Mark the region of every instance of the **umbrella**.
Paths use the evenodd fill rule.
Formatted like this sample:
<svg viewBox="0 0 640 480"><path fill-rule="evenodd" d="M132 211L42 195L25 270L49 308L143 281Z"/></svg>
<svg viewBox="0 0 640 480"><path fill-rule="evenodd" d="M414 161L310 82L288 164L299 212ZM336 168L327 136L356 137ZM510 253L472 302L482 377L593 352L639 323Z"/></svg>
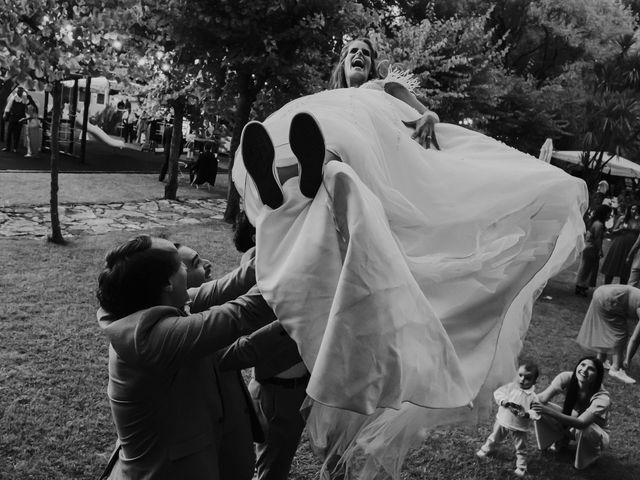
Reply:
<svg viewBox="0 0 640 480"><path fill-rule="evenodd" d="M550 163L552 157L553 149L553 143L551 138L547 138L543 144L541 148L539 156L539 160L540 160L546 163Z"/></svg>

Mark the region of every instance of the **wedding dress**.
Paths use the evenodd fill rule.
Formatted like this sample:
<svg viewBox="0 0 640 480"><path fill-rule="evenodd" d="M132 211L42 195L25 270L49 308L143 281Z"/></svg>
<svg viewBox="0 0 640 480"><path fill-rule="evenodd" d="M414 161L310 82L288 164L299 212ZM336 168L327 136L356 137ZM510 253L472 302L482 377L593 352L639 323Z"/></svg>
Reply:
<svg viewBox="0 0 640 480"><path fill-rule="evenodd" d="M421 148L401 121L418 118L416 110L382 91L360 87L327 91L292 101L263 122L274 143L276 167L297 164L287 139L292 116L304 110L313 114L321 127L327 149L341 159L325 164L322 186L313 200L301 195L297 176L283 184L284 204L275 210L263 205L238 153L233 170L233 179L243 199L247 215L257 227L257 275L259 288L298 347L311 376L307 390L311 406L307 426L313 448L333 467L337 458L362 478L372 478L379 469L396 479L408 449L416 445L436 426L476 420L491 409L491 391L514 378L518 355L531 318L532 305L548 279L576 257L582 246L587 192L583 181L484 135L452 124L438 123L435 130L441 150Z"/></svg>

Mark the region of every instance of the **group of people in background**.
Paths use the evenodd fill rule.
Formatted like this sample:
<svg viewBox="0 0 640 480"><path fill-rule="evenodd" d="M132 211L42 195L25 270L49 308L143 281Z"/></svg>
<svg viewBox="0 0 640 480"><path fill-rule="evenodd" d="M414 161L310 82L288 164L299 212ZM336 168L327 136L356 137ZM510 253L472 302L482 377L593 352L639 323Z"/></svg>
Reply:
<svg viewBox="0 0 640 480"><path fill-rule="evenodd" d="M588 297L589 289L596 287L599 272L604 275L603 285L595 289L577 340L583 347L595 352L611 377L628 384L635 384L635 380L628 374L632 359L640 341L640 324L636 323L634 330L629 334L628 320L638 322L640 303L640 257L637 253L640 248L640 204L631 190L626 190L613 200L607 197L609 184L603 180L598 184L586 226L585 244L576 280L575 294ZM607 235L611 236L611 243L605 256L603 245ZM600 268L600 258L605 259ZM619 283L611 283L617 278Z"/></svg>
<svg viewBox="0 0 640 480"><path fill-rule="evenodd" d="M26 149L25 157L37 157L41 147L41 122L39 115L38 107L33 99L22 87L18 87L14 93L9 99L4 110L3 117L6 126L5 135L5 146L1 151L17 153L20 145L21 138L24 138L24 145Z"/></svg>

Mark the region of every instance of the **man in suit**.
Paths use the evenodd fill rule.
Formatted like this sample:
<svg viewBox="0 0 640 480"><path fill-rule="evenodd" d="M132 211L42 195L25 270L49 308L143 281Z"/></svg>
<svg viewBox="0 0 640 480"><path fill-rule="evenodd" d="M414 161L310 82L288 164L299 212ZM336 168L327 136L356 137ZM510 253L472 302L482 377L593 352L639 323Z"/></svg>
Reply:
<svg viewBox="0 0 640 480"><path fill-rule="evenodd" d="M277 337L286 333L278 322L277 327L265 327L249 336L241 337L227 349L220 359L221 368L226 368L227 363L233 361L238 368L254 367L252 379L248 387L265 434L265 440L256 444L256 480L286 480L305 425L305 421L300 411L302 405L306 397L306 387L310 376L298 353L297 344L287 336ZM240 216L235 226L234 242L238 250L245 252L240 265L253 262L255 255L255 230L245 215ZM267 351L270 357L266 357Z"/></svg>
<svg viewBox="0 0 640 480"><path fill-rule="evenodd" d="M245 479L250 480L253 476L255 456L252 442L256 442L257 461L256 466L258 480L286 479L305 424L299 409L306 395L305 390L309 375L299 356L296 345L276 320L269 324L248 336L243 336L228 347L219 351L220 382L223 402L229 409L223 424L223 436L220 469L223 478ZM215 283L207 281L211 274L211 262L201 257L198 252L185 245L175 244L187 271L187 284L191 301L191 312L198 312L209 303L207 299L214 294ZM253 403L239 370L254 367L254 377L250 385L253 397ZM242 259L242 265L254 263L255 248ZM245 460L250 457L254 459L250 464Z"/></svg>
<svg viewBox="0 0 640 480"><path fill-rule="evenodd" d="M193 302L202 307L202 313L187 314L184 307L189 300L186 269L175 246L168 240L146 236L139 236L111 250L106 257L105 266L98 279L99 324L110 343L108 396L118 436L117 448L102 478L115 479L156 479L179 478L216 480L224 478L220 471L220 453L226 413L221 390L216 352L239 337L275 320L273 313L255 287L254 264L246 264L212 283Z"/></svg>

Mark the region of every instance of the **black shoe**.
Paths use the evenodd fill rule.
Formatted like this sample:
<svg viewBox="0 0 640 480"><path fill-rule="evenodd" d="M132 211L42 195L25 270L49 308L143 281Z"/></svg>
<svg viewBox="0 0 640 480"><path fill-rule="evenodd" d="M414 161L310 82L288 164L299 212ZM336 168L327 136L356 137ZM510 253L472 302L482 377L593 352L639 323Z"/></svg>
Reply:
<svg viewBox="0 0 640 480"><path fill-rule="evenodd" d="M574 291L575 295L586 297L588 297L588 289L589 288L585 287L576 286Z"/></svg>
<svg viewBox="0 0 640 480"><path fill-rule="evenodd" d="M251 121L244 127L241 138L240 144L243 160L247 171L253 180L258 190L262 203L273 209L280 207L283 202L283 196L281 188L276 178L276 174L274 170L274 161L275 153L272 141L265 127L259 122L255 121Z"/></svg>
<svg viewBox="0 0 640 480"><path fill-rule="evenodd" d="M325 151L325 144L321 129L317 121L310 113L304 112L300 112L293 117L290 128L289 137L290 146L300 165L300 189L303 195L309 198L314 198L322 182L322 175L324 163Z"/></svg>

